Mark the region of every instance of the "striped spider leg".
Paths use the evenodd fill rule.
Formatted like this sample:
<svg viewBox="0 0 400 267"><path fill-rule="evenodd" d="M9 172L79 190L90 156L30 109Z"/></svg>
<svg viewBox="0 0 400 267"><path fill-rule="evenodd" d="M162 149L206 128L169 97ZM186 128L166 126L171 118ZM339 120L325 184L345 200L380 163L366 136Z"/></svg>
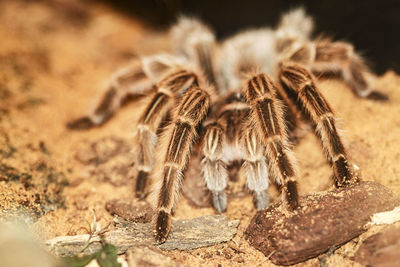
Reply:
<svg viewBox="0 0 400 267"><path fill-rule="evenodd" d="M111 78L108 87L101 98L97 105L91 113L85 116L73 120L67 123L68 129L81 130L92 128L103 124L111 118L115 112L117 112L130 96L131 97L150 94L154 89L154 86L171 67L182 64L183 60L178 57L172 56L168 54L158 54L156 55L150 56L134 60L130 65L115 72Z"/></svg>
<svg viewBox="0 0 400 267"><path fill-rule="evenodd" d="M252 192L254 203L258 210L264 208L268 205L269 199L267 191L269 185L267 159L266 160L265 148L260 141L253 126L249 121L251 109L243 94L232 92L226 97L221 98L221 106L217 113L217 118L211 123L205 126L206 130L203 142L203 153L204 157L202 163L203 174L207 187L212 193L213 206L219 212L224 212L227 207L227 199L225 191L227 184L228 176L228 172L226 167L237 162L244 162L240 168L240 176L246 177L248 189Z"/></svg>
<svg viewBox="0 0 400 267"><path fill-rule="evenodd" d="M355 51L353 46L347 42L337 41L334 42L328 38L321 38L314 40L309 40L313 29L312 18L306 15L303 9L297 9L284 15L276 31L277 39L277 49L281 55L280 61L287 62L295 62L308 67L317 76L324 75L340 77L353 91L358 97L384 101L388 100L388 96L375 90L375 76L369 69L360 55Z"/></svg>
<svg viewBox="0 0 400 267"><path fill-rule="evenodd" d="M268 173L266 167L265 158L261 149L257 147L252 150L257 155L244 154L242 142L245 141L241 137L244 130L245 122L249 116L250 108L241 93L233 92L224 97L220 98L220 103L219 107L216 111L216 118L210 123L205 126L205 134L203 140L203 157L202 164L203 176L206 182L207 187L212 194L213 205L217 212L224 212L227 207L227 199L225 191L228 179L228 173L227 166L243 161L251 160L250 166L244 171L241 170L240 174L246 176L248 187L253 193L256 206L260 208L266 207L268 201L268 197L264 192L268 187ZM258 169L252 169L253 163L259 167Z"/></svg>
<svg viewBox="0 0 400 267"><path fill-rule="evenodd" d="M216 45L215 35L210 28L198 19L181 16L174 26L170 29L170 36L173 41L173 45L177 54L185 58L190 62L197 66L199 73L201 73L207 83L211 85L215 85L218 83L215 68L215 64L214 60L215 56Z"/></svg>
<svg viewBox="0 0 400 267"><path fill-rule="evenodd" d="M166 240L171 227L171 215L177 200L180 189L184 171L190 158L191 148L197 137L196 129L205 117L208 110L210 98L208 93L196 84L193 84L182 97L173 115L171 124L167 126L160 141L159 150L161 156L157 165L158 169L155 172L156 178L159 182L155 189L156 199L156 216L155 223L156 239L162 242Z"/></svg>
<svg viewBox="0 0 400 267"><path fill-rule="evenodd" d="M227 206L227 197L225 191L224 191L227 185L228 177L227 164L224 158L223 152L226 136L226 125L221 125L221 121L215 121L205 126L206 131L203 142L203 153L204 157L202 161L202 171L207 187L212 194L213 207L220 213L225 211Z"/></svg>
<svg viewBox="0 0 400 267"><path fill-rule="evenodd" d="M227 164L235 160L244 160L240 170L241 175L247 177L247 186L253 194L253 199L257 209L265 208L268 204L268 195L267 190L269 185L268 170L272 171L273 176L278 184L283 185L283 197L289 209L294 210L298 205L298 198L296 178L298 173L295 159L288 145L284 114L282 110L282 103L277 99L275 86L267 75L261 74L254 76L247 81L244 92L246 97L239 93L232 93L221 100L223 104L218 112L217 120L206 126L206 132L203 143L203 174L208 188L212 193L214 208L219 212L226 211L226 195L224 191L227 184Z"/></svg>
<svg viewBox="0 0 400 267"><path fill-rule="evenodd" d="M315 132L320 139L324 150L328 160L331 164L333 168L335 184L338 187L356 182L358 178L355 172L356 166L351 164L348 158L347 153L343 144L336 125L336 120L332 109L326 100L317 88L314 75L304 67L295 63L286 63L281 65L281 69L278 75L281 86L280 93L288 104L293 106L307 118L311 121L315 128Z"/></svg>
<svg viewBox="0 0 400 267"><path fill-rule="evenodd" d="M160 241L165 241L169 233L171 226L171 214L174 209L179 193L184 171L190 158L191 147L197 138L197 129L207 114L210 98L209 94L199 87L199 83L206 84L215 85L216 79L212 58L214 57L215 37L212 31L199 20L181 17L178 22L170 31L170 35L177 54L183 57L188 61L193 63L198 72L203 75L198 76L199 81L195 84L194 82L191 87L179 100L178 106L172 115L172 122L167 127L159 143L161 157L156 165L158 169L154 172L156 181L161 177L154 190L157 200L156 211L157 211L155 223L156 239Z"/></svg>
<svg viewBox="0 0 400 267"><path fill-rule="evenodd" d="M195 74L180 67L176 67L171 69L157 85L157 92L154 93L139 119L135 134L135 138L137 143L136 154L136 168L138 171L138 176L136 182L136 196L141 199L145 198L146 194L146 189L148 182L148 174L153 170L155 156L154 151L158 140L157 132L167 115L175 101L183 92L193 84L198 84L197 77Z"/></svg>
<svg viewBox="0 0 400 267"><path fill-rule="evenodd" d="M380 92L376 91L374 87L375 77L364 62L362 58L355 52L353 46L344 42L333 42L329 39L315 40L315 56L314 60L310 65L311 72L322 73L327 72L332 73L336 72L352 89L357 96L370 99L383 101L388 100L388 96Z"/></svg>
<svg viewBox="0 0 400 267"><path fill-rule="evenodd" d="M271 173L282 187L282 196L286 204L288 209L293 210L297 208L298 204L298 193L296 180L298 175L296 159L289 146L286 127L282 108L282 104L277 98L277 90L271 79L265 74L261 73L254 76L247 81L245 88L245 92L247 100L251 107L251 112L249 121L250 125L246 128L251 129L245 135L245 154L252 155L256 155L257 148L256 144L258 139L265 148L265 154L268 160Z"/></svg>
<svg viewBox="0 0 400 267"><path fill-rule="evenodd" d="M241 174L247 177L247 184L248 188L253 194L253 201L257 209L260 210L267 207L269 203L269 196L267 190L269 186L269 177L267 161L265 152L265 148L262 143L256 131L250 123L243 123L244 127L241 138L241 144L243 148L243 157L244 161L242 165L240 170Z"/></svg>

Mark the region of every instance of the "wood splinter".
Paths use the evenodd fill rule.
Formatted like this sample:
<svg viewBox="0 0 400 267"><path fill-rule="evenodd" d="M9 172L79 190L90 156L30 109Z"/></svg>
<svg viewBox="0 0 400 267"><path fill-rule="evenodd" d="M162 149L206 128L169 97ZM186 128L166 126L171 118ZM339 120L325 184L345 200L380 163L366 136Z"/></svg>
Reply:
<svg viewBox="0 0 400 267"><path fill-rule="evenodd" d="M165 243L161 244L157 244L154 239L153 227L148 223L135 223L127 222L126 224L120 225L104 234L104 241L115 246L118 254L122 254L131 247L142 246L156 246L163 250L187 250L214 245L231 240L237 232L237 228L239 224L239 220L229 221L227 217L223 215L211 215L198 217L190 220L179 220L173 223L172 233ZM95 236L89 239L89 234L84 235L68 236L60 236L50 240L46 241L45 245L50 252L59 257L92 254L101 250L101 241L99 236Z"/></svg>

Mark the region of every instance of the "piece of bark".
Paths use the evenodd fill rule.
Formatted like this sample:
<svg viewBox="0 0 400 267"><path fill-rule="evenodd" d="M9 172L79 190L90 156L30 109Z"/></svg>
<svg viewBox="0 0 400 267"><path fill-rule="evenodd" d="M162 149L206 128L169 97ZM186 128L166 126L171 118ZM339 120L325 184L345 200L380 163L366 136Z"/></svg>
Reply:
<svg viewBox="0 0 400 267"><path fill-rule="evenodd" d="M399 198L383 185L373 182L362 182L354 185L321 193L314 194L300 198L300 208L295 212L289 213L280 202L256 213L246 231L246 236L252 246L261 251L275 264L286 265L298 263L317 256L333 247L338 246L354 238L366 230L365 225L370 221L370 217L375 213L390 210L400 204Z"/></svg>
<svg viewBox="0 0 400 267"><path fill-rule="evenodd" d="M367 266L390 267L400 266L400 225L397 226L393 225L384 231L371 236L364 241L359 248L356 253L353 260Z"/></svg>
<svg viewBox="0 0 400 267"><path fill-rule="evenodd" d="M173 267L183 267L183 265L164 255L163 255L161 251L155 248L147 247L135 247L130 249L126 252L128 265L131 267L150 267L154 266Z"/></svg>
<svg viewBox="0 0 400 267"><path fill-rule="evenodd" d="M147 202L143 201L131 202L125 201L118 199L113 199L115 200L108 201L105 206L107 211L112 215L117 215L121 217L126 220L133 222L145 223L149 223L152 219L153 215L153 211L151 207Z"/></svg>
<svg viewBox="0 0 400 267"><path fill-rule="evenodd" d="M103 237L105 242L114 245L119 253L123 253L128 249L135 246L148 246L153 245L163 250L187 250L214 245L231 240L236 233L239 222L239 220L229 221L227 217L223 215L207 215L188 220L180 220L173 222L172 229L165 243L159 244L156 243L153 230L153 225L148 223L128 223L106 232ZM57 256L71 256L79 254L86 255L94 253L101 249L101 241L99 236L94 236L89 241L89 235L68 236L62 236L46 241L46 245L49 251ZM88 246L82 251L86 244Z"/></svg>

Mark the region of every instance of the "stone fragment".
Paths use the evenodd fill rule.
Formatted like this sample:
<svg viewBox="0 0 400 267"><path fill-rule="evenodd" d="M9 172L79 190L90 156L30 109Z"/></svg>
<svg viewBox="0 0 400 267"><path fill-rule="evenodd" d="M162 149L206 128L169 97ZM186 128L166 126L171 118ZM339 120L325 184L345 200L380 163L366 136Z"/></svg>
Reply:
<svg viewBox="0 0 400 267"><path fill-rule="evenodd" d="M148 203L144 201L130 202L117 199L106 202L106 210L112 215L117 215L121 217L126 220L133 222L145 223L149 223L151 220L153 215L153 211L151 207Z"/></svg>

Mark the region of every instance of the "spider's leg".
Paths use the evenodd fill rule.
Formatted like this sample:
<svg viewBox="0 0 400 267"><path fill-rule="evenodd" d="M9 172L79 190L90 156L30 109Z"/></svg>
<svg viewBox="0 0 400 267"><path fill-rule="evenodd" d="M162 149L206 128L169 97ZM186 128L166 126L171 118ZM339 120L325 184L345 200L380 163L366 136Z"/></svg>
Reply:
<svg viewBox="0 0 400 267"><path fill-rule="evenodd" d="M145 191L148 175L152 170L154 163L154 151L157 141L157 131L174 102L174 98L192 83L197 83L197 77L191 72L189 72L180 68L176 68L167 73L161 81L157 85L158 91L151 97L150 101L139 119L137 129L135 134L137 143L135 164L138 171L138 175L136 183L136 196L139 198L143 198L146 196Z"/></svg>
<svg viewBox="0 0 400 267"><path fill-rule="evenodd" d="M281 105L276 96L276 89L271 79L266 74L258 74L249 79L246 85L245 90L247 100L251 107L251 124L249 128L254 128L262 145L265 147L268 160L273 176L277 178L279 183L282 184L283 194L284 199L290 209L295 209L298 205L298 195L296 179L297 175L297 167L295 158L293 153L290 149L288 143L286 129L284 122L284 118Z"/></svg>
<svg viewBox="0 0 400 267"><path fill-rule="evenodd" d="M333 42L327 39L322 39L309 44L306 44L293 53L290 60L298 63L307 65L314 73L320 74L337 75L345 81L354 92L359 97L377 100L388 100L388 96L375 90L375 84L376 77L369 69L360 55L358 55L351 44L344 42Z"/></svg>
<svg viewBox="0 0 400 267"><path fill-rule="evenodd" d="M343 79L354 91L360 97L378 100L388 100L388 97L382 93L374 90L374 82L375 78L366 65L363 60L354 50L353 46L344 42L331 42L328 40L316 41L315 47L316 51L315 56L315 62L311 65L311 69L317 71L320 69L323 71L334 71L335 65L338 67Z"/></svg>
<svg viewBox="0 0 400 267"><path fill-rule="evenodd" d="M203 176L206 182L207 188L212 192L213 204L214 208L220 213L225 211L227 206L227 199L225 191L224 191L227 185L228 175L226 164L223 159L223 146L225 139L225 131L222 125L217 122L214 122L206 126L206 131L203 142L203 153L204 157L202 161L202 168Z"/></svg>
<svg viewBox="0 0 400 267"><path fill-rule="evenodd" d="M243 147L243 156L244 162L241 168L240 172L247 177L247 183L248 187L253 193L253 199L257 209L260 210L266 207L269 202L269 198L267 190L269 185L268 170L266 162L265 154L265 150L261 143L255 130L250 127L246 127L246 128L242 134L241 140Z"/></svg>
<svg viewBox="0 0 400 267"><path fill-rule="evenodd" d="M243 160L243 147L241 143L242 121L248 117L250 108L243 96L239 93L230 93L222 102L224 105L219 108L217 119L206 127L206 133L203 142L203 174L208 188L212 193L214 208L219 212L225 211L227 206L227 200L225 190L228 178L228 171L226 165ZM249 186L253 189L253 186Z"/></svg>
<svg viewBox="0 0 400 267"><path fill-rule="evenodd" d="M170 35L176 52L184 56L190 60L188 61L194 62L210 85L217 86L217 79L215 71L215 64L214 60L216 43L215 36L211 28L206 25L198 19L185 17L181 17L175 25L171 29Z"/></svg>
<svg viewBox="0 0 400 267"><path fill-rule="evenodd" d="M129 95L139 95L149 93L153 88L153 84L143 70L142 63L138 60L132 63L132 65L113 74L108 88L104 93L94 110L90 114L71 121L66 124L69 129L82 130L101 125L104 123L118 110Z"/></svg>
<svg viewBox="0 0 400 267"><path fill-rule="evenodd" d="M322 145L329 162L333 165L335 183L337 187L343 186L358 180L348 159L347 154L336 126L336 120L332 109L317 88L315 84L315 79L312 73L305 68L298 64L292 63L281 66L279 77L281 85L280 92L290 104L297 107L299 111L303 113L313 124L317 135L322 140Z"/></svg>
<svg viewBox="0 0 400 267"><path fill-rule="evenodd" d="M161 168L157 173L161 177L158 189L154 190L157 194L156 217L155 225L156 237L159 241L165 241L171 228L171 211L173 210L180 188L183 176L183 172L187 165L190 155L191 148L197 136L196 132L196 128L206 116L209 104L209 96L207 92L193 84L183 96L173 116L173 122L168 126L163 135L164 140L159 143L161 143L160 152L162 156L160 164L156 165ZM165 149L161 146L166 144Z"/></svg>
<svg viewBox="0 0 400 267"><path fill-rule="evenodd" d="M129 66L116 71L112 76L108 88L105 92L94 110L90 114L74 120L67 124L67 128L80 130L90 128L104 124L130 97L135 96L147 95L153 91L155 86L168 71L184 63L183 59L167 54L155 54L157 55L150 56L135 60Z"/></svg>

